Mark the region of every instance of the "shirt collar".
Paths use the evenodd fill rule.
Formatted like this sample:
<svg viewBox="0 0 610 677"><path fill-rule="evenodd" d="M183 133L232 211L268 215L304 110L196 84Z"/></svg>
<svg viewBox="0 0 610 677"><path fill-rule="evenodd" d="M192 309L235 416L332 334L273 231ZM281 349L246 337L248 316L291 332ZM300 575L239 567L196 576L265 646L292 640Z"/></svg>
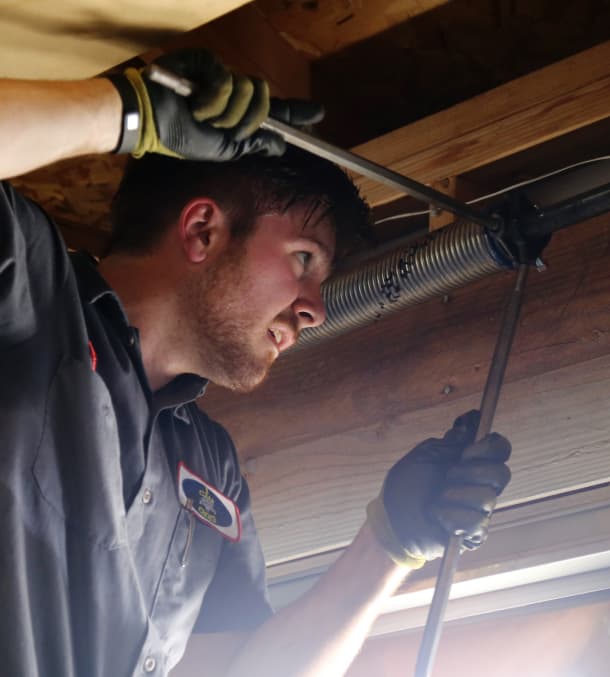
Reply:
<svg viewBox="0 0 610 677"><path fill-rule="evenodd" d="M97 260L86 252L80 251L70 255L78 283L79 291L83 304L96 305L100 302L110 305L111 321L120 328L124 329L130 327L128 319L118 296L109 286L97 269ZM204 395L209 380L193 374L183 374L176 377L161 389L152 395L154 406L158 411L174 407L174 416L189 423L190 419L183 405L189 403Z"/></svg>
<svg viewBox="0 0 610 677"><path fill-rule="evenodd" d="M99 272L97 269L97 260L87 252L81 251L71 254L72 263L77 279L79 291L83 304L94 305L103 299L113 306L113 320L118 320L122 326L130 327L128 319L119 298Z"/></svg>

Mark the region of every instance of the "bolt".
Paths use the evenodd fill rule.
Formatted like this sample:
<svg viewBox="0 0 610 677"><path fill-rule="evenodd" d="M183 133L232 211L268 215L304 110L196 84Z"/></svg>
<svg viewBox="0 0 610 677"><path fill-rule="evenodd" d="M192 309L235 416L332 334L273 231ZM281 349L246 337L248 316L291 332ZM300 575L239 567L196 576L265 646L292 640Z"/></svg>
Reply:
<svg viewBox="0 0 610 677"><path fill-rule="evenodd" d="M452 392L453 388L450 386L452 385L446 384L442 391L443 394L448 395Z"/></svg>

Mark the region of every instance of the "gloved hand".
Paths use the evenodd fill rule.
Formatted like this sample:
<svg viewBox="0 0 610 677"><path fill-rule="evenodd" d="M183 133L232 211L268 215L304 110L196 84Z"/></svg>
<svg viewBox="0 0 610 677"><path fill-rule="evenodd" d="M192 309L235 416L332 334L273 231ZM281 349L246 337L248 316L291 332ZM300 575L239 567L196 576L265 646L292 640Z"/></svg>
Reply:
<svg viewBox="0 0 610 677"><path fill-rule="evenodd" d="M461 535L466 549L475 549L486 540L490 517L498 496L510 480L510 471L506 464L511 452L510 442L495 432L474 444L480 412L472 411L458 418L442 439L429 439L418 445L391 468L387 475L380 496L367 507L368 522L377 538L394 560L411 568L420 568L425 562L442 556L450 535Z"/></svg>
<svg viewBox="0 0 610 677"><path fill-rule="evenodd" d="M130 109L140 112L140 124L136 132L129 130L125 113L122 137L116 152L130 152L136 157L152 152L190 160L228 161L250 153L281 155L286 147L282 138L271 132L257 129L270 112L271 104L267 82L230 71L209 52L202 49L184 49L161 56L155 63L178 76L190 80L196 88L191 96L183 97L147 78L144 69L128 68L123 75L109 78L120 92L125 112ZM313 124L323 118L323 108L310 102L295 100L286 101L274 100L272 114L283 121L298 125Z"/></svg>

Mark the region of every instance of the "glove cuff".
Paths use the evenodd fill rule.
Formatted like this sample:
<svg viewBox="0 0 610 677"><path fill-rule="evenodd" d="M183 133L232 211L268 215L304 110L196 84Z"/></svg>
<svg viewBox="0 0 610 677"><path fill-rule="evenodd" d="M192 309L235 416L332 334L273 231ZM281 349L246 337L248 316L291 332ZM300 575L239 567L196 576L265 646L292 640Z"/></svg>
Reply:
<svg viewBox="0 0 610 677"><path fill-rule="evenodd" d="M142 124L142 112L140 108L138 95L134 87L126 75L120 74L106 76L112 83L117 90L121 98L122 104L122 123L120 137L117 145L112 152L116 154L131 153L136 147L139 141Z"/></svg>
<svg viewBox="0 0 610 677"><path fill-rule="evenodd" d="M426 562L425 558L415 556L407 551L397 538L391 526L381 497L377 497L367 505L367 522L371 528L377 540L395 563L413 570L422 568Z"/></svg>

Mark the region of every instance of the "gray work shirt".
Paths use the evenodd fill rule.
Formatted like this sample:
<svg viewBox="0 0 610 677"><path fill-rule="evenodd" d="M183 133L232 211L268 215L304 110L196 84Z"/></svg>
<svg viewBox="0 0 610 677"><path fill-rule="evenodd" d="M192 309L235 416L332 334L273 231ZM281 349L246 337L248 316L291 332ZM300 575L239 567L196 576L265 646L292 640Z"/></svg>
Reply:
<svg viewBox="0 0 610 677"><path fill-rule="evenodd" d="M69 257L51 222L38 207L0 183L0 511L0 664L6 677L118 677L124 675L164 675L179 660L191 631L216 632L253 629L271 614L265 591L263 559L251 515L248 487L240 472L234 448L225 430L200 412L194 401L206 383L194 375L182 375L153 395L149 389L142 368L137 331L129 325L119 302L85 254Z"/></svg>

